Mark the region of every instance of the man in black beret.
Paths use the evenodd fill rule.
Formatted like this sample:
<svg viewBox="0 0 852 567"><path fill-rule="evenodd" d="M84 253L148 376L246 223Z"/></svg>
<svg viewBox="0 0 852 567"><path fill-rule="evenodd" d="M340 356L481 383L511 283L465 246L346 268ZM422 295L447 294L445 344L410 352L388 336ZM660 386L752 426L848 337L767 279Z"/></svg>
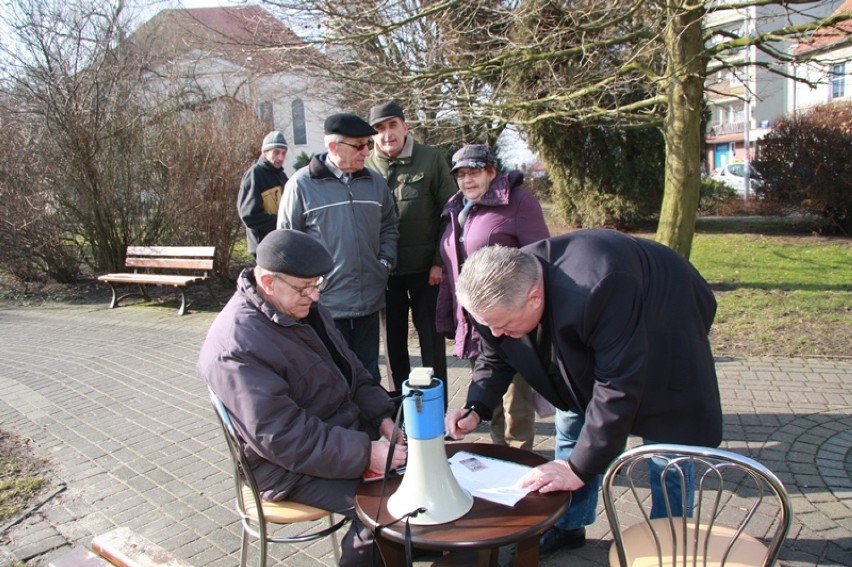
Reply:
<svg viewBox="0 0 852 567"><path fill-rule="evenodd" d="M325 121L325 145L328 151L313 157L308 165L298 170L286 184L278 214L278 227L306 232L321 242L332 255L334 266L328 276L328 286L322 297L322 303L331 313L337 327L346 339L347 343L379 384L381 380L379 369L379 312L385 305L385 290L390 270L395 264L397 255L398 221L393 198L384 177L365 167L365 161L373 146L372 136L376 131L360 117L349 112L330 115Z"/></svg>
<svg viewBox="0 0 852 567"><path fill-rule="evenodd" d="M445 157L434 148L416 141L409 129L402 107L394 100L371 107L368 123L378 132L373 137L375 147L365 164L385 178L392 192L399 217L399 237L396 263L388 281L384 314L384 342L391 381L396 390L401 390L403 381L407 379L411 369L408 346L409 315L418 335L422 365L433 368L435 375L447 382L446 346L443 335L437 332L435 323L438 292L442 277L442 261L438 245L443 231L441 213L446 202L458 189ZM444 388L446 408L448 388Z"/></svg>
<svg viewBox="0 0 852 567"><path fill-rule="evenodd" d="M236 293L213 322L201 350L197 367L198 375L222 401L232 415L238 433L246 445L246 452L264 501L292 500L352 517L353 524L343 539L340 565L371 566L370 531L356 519L353 498L365 471L383 472L393 432L394 404L347 346L327 310L317 302L334 265L331 256L316 238L294 230L276 230L267 235L257 248L257 267L245 269L239 276ZM400 437L391 459L393 468L404 465L406 454Z"/></svg>
<svg viewBox="0 0 852 567"><path fill-rule="evenodd" d="M288 151L288 143L283 133L276 130L268 133L262 141L260 157L243 175L237 201L237 208L241 219L246 228L247 248L250 255L255 256L257 245L266 235L276 228L277 213L283 188L288 179L283 167Z"/></svg>

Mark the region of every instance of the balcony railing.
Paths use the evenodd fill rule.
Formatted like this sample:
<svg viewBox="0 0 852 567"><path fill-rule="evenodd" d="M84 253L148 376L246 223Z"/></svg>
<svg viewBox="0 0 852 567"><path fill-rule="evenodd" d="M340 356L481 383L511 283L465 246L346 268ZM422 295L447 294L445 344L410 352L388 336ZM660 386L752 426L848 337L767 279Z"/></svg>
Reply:
<svg viewBox="0 0 852 567"><path fill-rule="evenodd" d="M734 122L736 123L712 124L708 133L709 135L718 136L730 134L741 133L745 131L745 122Z"/></svg>

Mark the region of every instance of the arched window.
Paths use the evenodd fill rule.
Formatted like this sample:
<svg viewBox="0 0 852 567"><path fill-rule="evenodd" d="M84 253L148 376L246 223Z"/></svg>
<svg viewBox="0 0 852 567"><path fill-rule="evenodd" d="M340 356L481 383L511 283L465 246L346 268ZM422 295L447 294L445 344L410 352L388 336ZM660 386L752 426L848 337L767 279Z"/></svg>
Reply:
<svg viewBox="0 0 852 567"><path fill-rule="evenodd" d="M307 145L307 136L305 112L304 104L302 100L298 98L292 102L291 107L293 134L293 141L294 145Z"/></svg>

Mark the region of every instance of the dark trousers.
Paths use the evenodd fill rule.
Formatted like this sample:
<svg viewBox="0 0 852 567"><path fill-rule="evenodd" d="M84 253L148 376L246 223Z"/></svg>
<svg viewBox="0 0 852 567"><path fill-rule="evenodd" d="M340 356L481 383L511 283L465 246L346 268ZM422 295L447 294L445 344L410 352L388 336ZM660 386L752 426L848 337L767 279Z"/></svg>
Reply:
<svg viewBox="0 0 852 567"><path fill-rule="evenodd" d="M387 284L385 316L385 341L391 380L396 390L401 390L402 384L409 376L411 369L408 350L409 312L418 336L422 366L432 368L435 376L444 380L445 400L448 389L447 384L447 372L446 349L444 337L436 331L435 319L437 298L439 286L433 286L428 283L428 272L406 275L390 276Z"/></svg>
<svg viewBox="0 0 852 567"><path fill-rule="evenodd" d="M379 369L379 312L362 317L335 319L334 324L343 335L349 347L373 377L376 384L381 384L381 377Z"/></svg>
<svg viewBox="0 0 852 567"><path fill-rule="evenodd" d="M374 540L372 532L358 519L354 507L354 496L362 479L327 479L304 475L286 496L287 500L301 503L335 512L351 519L350 527L341 539L341 554L340 567L379 567L383 565L377 548L373 546ZM378 438L378 433L368 431L372 440Z"/></svg>

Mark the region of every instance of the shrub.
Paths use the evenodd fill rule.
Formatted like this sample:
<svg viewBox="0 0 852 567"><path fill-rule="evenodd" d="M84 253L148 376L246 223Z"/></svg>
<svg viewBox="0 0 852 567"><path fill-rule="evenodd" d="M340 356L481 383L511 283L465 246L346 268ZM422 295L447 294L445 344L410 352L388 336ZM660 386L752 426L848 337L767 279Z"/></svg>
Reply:
<svg viewBox="0 0 852 567"><path fill-rule="evenodd" d="M156 244L203 245L216 247L216 274L225 279L231 279L230 260L236 242L244 239L244 228L236 209L236 200L243 172L257 157L257 140L261 139L266 125L261 122L248 107L232 99L222 98L210 104L199 105L191 111L172 116L160 125L156 161L163 164L168 172L167 181L159 188L165 208L162 218L163 229Z"/></svg>
<svg viewBox="0 0 852 567"><path fill-rule="evenodd" d="M626 130L615 127L586 127L576 124L563 125L547 123L531 125L527 132L531 144L538 150L552 180L552 199L561 217L571 226L594 227L603 226L622 228L659 215L663 192L665 148L661 133L656 129L638 130Z"/></svg>
<svg viewBox="0 0 852 567"><path fill-rule="evenodd" d="M760 170L764 181L763 186L755 191L757 196L770 204L792 208L815 215L821 219L818 232L852 234L852 162L849 158L849 149L852 145L852 103L846 102L817 107L807 114L781 120L761 142L761 161Z"/></svg>
<svg viewBox="0 0 852 567"><path fill-rule="evenodd" d="M738 208L734 206L743 200L738 196L735 190L726 184L708 177L701 177L700 195L698 206L698 215L720 215L729 214L732 208Z"/></svg>
<svg viewBox="0 0 852 567"><path fill-rule="evenodd" d="M54 196L56 189L45 177L41 154L32 151L37 145L41 134L39 129L5 112L0 120L4 134L0 141L0 269L21 282L42 282L50 278L63 283L71 283L79 279L82 251L75 241L72 230L66 229L68 223L56 206Z"/></svg>
<svg viewBox="0 0 852 567"><path fill-rule="evenodd" d="M552 183L548 177L533 177L526 174L524 181L524 188L533 195L540 201L550 200L552 195Z"/></svg>
<svg viewBox="0 0 852 567"><path fill-rule="evenodd" d="M308 165L312 157L312 155L307 154L304 150L297 155L293 166L295 171L303 167Z"/></svg>

